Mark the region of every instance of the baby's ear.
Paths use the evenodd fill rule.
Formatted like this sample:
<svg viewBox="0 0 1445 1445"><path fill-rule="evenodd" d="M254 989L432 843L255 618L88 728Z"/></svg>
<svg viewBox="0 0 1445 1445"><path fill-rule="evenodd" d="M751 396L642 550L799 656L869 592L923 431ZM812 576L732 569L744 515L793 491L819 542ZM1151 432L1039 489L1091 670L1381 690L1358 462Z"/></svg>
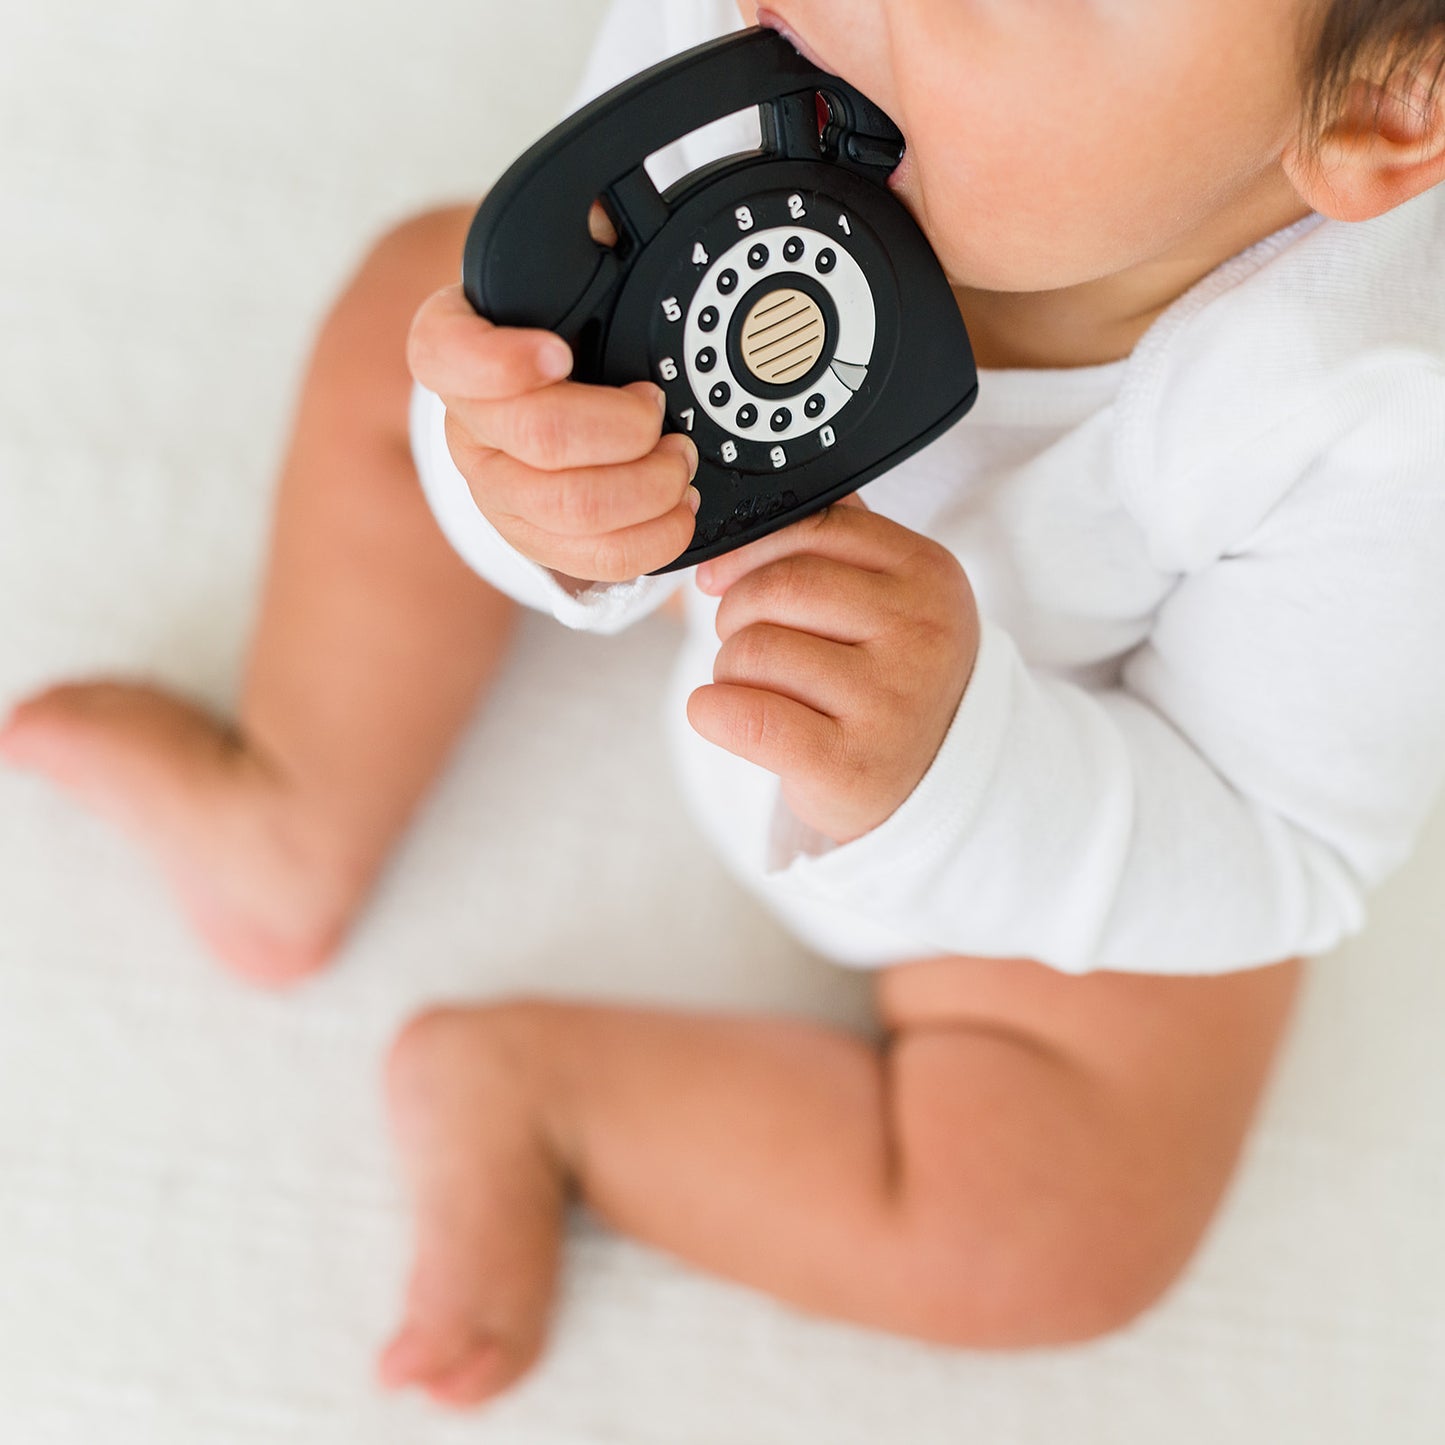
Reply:
<svg viewBox="0 0 1445 1445"><path fill-rule="evenodd" d="M1286 151L1281 161L1292 184L1312 209L1338 220L1359 221L1379 216L1445 180L1445 76L1432 86L1445 56L1444 36L1415 63L1406 64L1378 78L1360 75L1349 82L1342 104L1324 127L1312 152L1298 143Z"/></svg>

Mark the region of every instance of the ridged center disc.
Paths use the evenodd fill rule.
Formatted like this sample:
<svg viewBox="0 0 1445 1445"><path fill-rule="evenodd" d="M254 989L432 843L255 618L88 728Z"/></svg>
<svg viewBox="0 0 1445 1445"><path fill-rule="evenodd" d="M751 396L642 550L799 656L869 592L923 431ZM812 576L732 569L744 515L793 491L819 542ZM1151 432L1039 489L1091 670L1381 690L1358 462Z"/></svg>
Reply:
<svg viewBox="0 0 1445 1445"><path fill-rule="evenodd" d="M760 298L745 319L740 338L742 357L750 371L760 380L771 385L781 385L806 375L820 359L826 342L826 325L822 311L812 297L797 289L783 287Z"/></svg>

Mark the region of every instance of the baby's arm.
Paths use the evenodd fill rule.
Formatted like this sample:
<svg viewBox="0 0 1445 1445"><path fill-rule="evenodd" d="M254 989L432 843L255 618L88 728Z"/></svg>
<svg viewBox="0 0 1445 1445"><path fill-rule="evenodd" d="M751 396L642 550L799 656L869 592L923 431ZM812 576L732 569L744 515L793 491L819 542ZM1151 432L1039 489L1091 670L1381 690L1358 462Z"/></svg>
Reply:
<svg viewBox="0 0 1445 1445"><path fill-rule="evenodd" d="M827 906L866 913L943 952L1034 958L1071 972L1101 967L1144 972L1218 971L1325 951L1364 924L1366 892L1406 858L1445 776L1445 674L1438 665L1445 618L1445 375L1413 361L1351 381L1338 434L1248 536L1189 569L1158 611L1150 637L1124 660L1119 686L1088 688L1028 662L1007 632L984 613L969 687L925 776L894 812L862 837L821 825L778 726L715 738L783 776L786 802L822 839L794 827L795 854L781 853L773 883ZM829 624L825 596L790 623L776 582L817 544L790 528L791 557L772 556L737 581L748 554L722 559L723 610L740 587L767 597L766 606L744 608L755 631L769 623L818 632ZM850 751L854 767L831 766L829 818L841 817L846 794L868 794L878 769L855 764L889 756L925 723L923 697L888 720L874 712ZM786 839L792 821L782 812L774 836ZM900 648L916 645L905 627L895 626ZM785 690L761 665L764 688ZM951 676L934 680L946 701Z"/></svg>

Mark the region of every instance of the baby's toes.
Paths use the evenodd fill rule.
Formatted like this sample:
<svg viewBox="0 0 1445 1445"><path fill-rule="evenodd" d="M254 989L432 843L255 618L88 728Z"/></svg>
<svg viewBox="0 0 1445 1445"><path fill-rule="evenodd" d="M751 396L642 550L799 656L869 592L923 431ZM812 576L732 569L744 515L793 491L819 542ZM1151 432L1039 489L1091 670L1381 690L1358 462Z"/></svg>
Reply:
<svg viewBox="0 0 1445 1445"><path fill-rule="evenodd" d="M409 1320L381 1353L377 1368L378 1378L385 1387L395 1389L411 1386L429 1387L443 1378L458 1365L469 1361L479 1342L469 1330L459 1327L450 1330Z"/></svg>
<svg viewBox="0 0 1445 1445"><path fill-rule="evenodd" d="M438 1403L459 1408L479 1405L502 1391L525 1370L528 1361L519 1359L499 1341L489 1340L474 1345L463 1359L428 1387L428 1395Z"/></svg>
<svg viewBox="0 0 1445 1445"><path fill-rule="evenodd" d="M474 1406L500 1393L527 1370L539 1352L538 1348L521 1349L501 1339L461 1326L450 1328L411 1321L399 1332L380 1357L377 1373L382 1386L393 1389L412 1387L423 1389L436 1402L456 1407Z"/></svg>

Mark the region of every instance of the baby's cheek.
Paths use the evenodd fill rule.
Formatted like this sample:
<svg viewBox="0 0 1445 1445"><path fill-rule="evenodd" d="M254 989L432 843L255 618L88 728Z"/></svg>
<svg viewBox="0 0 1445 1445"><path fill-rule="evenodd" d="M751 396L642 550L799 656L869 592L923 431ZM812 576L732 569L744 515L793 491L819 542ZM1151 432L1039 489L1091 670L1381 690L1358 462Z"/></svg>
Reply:
<svg viewBox="0 0 1445 1445"><path fill-rule="evenodd" d="M954 286L994 292L1042 292L1077 285L1121 269L1147 251L1129 196L1107 194L1102 183L1097 191L1082 195L1069 183L1024 167L979 167L924 194L925 233Z"/></svg>

